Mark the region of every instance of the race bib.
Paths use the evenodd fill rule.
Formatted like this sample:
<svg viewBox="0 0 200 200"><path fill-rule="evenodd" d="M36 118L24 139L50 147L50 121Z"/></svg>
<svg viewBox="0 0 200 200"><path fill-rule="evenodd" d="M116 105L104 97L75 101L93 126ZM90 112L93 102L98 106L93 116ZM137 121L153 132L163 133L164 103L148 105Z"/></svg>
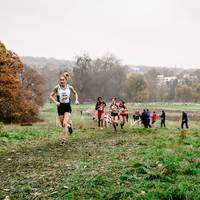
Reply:
<svg viewBox="0 0 200 200"><path fill-rule="evenodd" d="M69 103L69 97L67 93L62 93L61 99L61 103Z"/></svg>

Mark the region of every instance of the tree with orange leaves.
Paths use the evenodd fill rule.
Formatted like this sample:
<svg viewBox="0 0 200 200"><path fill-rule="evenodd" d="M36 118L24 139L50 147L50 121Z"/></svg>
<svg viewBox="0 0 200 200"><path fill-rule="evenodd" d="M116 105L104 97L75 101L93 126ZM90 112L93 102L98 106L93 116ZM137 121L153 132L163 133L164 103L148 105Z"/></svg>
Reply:
<svg viewBox="0 0 200 200"><path fill-rule="evenodd" d="M37 115L38 111L38 107L36 103L32 100L30 94L27 90L27 89L23 87L21 79L21 74L23 69L23 65L18 56L14 53L6 49L5 45L1 42L0 43L0 121L7 122L16 122L25 120L32 120Z"/></svg>

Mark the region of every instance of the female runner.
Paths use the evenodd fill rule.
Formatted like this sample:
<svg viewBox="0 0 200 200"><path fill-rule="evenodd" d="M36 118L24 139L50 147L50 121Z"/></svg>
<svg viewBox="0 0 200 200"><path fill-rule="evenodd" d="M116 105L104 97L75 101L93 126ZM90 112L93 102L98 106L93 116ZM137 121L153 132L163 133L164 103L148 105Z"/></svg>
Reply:
<svg viewBox="0 0 200 200"><path fill-rule="evenodd" d="M98 97L95 108L96 112L97 110L98 122L98 128L99 126L102 130L103 128L103 121L105 113L105 108L106 104L102 97Z"/></svg>
<svg viewBox="0 0 200 200"><path fill-rule="evenodd" d="M55 86L54 90L51 92L50 97L51 101L57 106L57 110L59 117L60 122L63 128L64 128L63 133L61 137L60 145L65 145L68 136L68 132L71 134L73 132L71 120L70 119L72 110L71 107L71 100L70 96L71 92L74 94L75 98L75 104L79 104L78 97L78 95L76 91L72 86L68 84L69 78L70 78L69 73L65 72L65 73L61 75L59 80L59 84ZM55 98L55 94L56 96L58 98Z"/></svg>
<svg viewBox="0 0 200 200"><path fill-rule="evenodd" d="M122 130L123 128L123 127L125 124L126 118L126 114L127 116L128 110L126 106L125 107L125 102L121 100L119 106L119 110L120 124Z"/></svg>
<svg viewBox="0 0 200 200"><path fill-rule="evenodd" d="M112 101L110 107L111 119L115 132L117 132L117 130L116 126L118 126L118 121L117 123L118 117L118 106L116 102L116 98L112 98Z"/></svg>

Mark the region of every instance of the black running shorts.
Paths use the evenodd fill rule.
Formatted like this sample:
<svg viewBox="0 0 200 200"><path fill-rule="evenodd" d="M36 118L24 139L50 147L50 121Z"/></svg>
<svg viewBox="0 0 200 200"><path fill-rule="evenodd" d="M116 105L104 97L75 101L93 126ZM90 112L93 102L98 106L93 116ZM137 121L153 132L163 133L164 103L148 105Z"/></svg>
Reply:
<svg viewBox="0 0 200 200"><path fill-rule="evenodd" d="M111 116L115 116L114 117L118 116L118 113L115 113L111 112Z"/></svg>
<svg viewBox="0 0 200 200"><path fill-rule="evenodd" d="M65 115L63 114L67 112L70 113L72 112L71 105L70 103L62 103L58 106L57 107L57 111L59 116Z"/></svg>

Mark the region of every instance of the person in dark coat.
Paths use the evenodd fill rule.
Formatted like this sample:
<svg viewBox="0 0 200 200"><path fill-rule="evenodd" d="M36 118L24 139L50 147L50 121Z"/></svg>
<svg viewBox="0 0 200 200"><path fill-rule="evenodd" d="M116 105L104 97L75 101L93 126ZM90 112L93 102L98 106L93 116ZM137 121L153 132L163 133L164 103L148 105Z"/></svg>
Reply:
<svg viewBox="0 0 200 200"><path fill-rule="evenodd" d="M162 114L160 115L161 121L161 128L164 127L165 128L166 127L165 123L166 115L164 110L162 110Z"/></svg>
<svg viewBox="0 0 200 200"><path fill-rule="evenodd" d="M184 123L187 129L188 127L189 129L188 125L188 117L187 113L183 111L182 114L182 119L181 128L184 128Z"/></svg>
<svg viewBox="0 0 200 200"><path fill-rule="evenodd" d="M151 123L150 125L151 118L151 114L148 108L146 112L147 116L147 125L150 129L151 127Z"/></svg>
<svg viewBox="0 0 200 200"><path fill-rule="evenodd" d="M141 121L145 128L148 128L148 116L146 110L143 110L143 111L141 115Z"/></svg>

